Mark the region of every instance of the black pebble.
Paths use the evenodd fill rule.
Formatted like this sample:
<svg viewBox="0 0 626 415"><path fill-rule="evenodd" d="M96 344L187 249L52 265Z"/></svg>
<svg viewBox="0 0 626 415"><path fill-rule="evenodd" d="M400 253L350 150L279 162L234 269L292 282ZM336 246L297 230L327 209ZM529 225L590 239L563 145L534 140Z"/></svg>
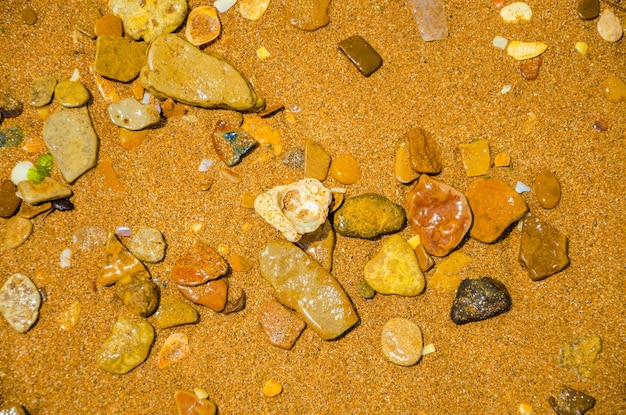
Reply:
<svg viewBox="0 0 626 415"><path fill-rule="evenodd" d="M459 287L452 307L451 318L453 322L459 325L465 324L471 322L483 320L493 317L509 310L512 304L510 296L504 284L490 277L484 277L479 279L467 279L462 282Z"/></svg>
<svg viewBox="0 0 626 415"><path fill-rule="evenodd" d="M594 406L596 402L594 398L571 388L564 386L558 395L559 403L555 397L549 397L549 402L554 411L559 415L582 415Z"/></svg>
<svg viewBox="0 0 626 415"><path fill-rule="evenodd" d="M63 199L58 199L51 202L54 209L61 211L66 211L73 210L74 206L72 202L71 202L68 197Z"/></svg>

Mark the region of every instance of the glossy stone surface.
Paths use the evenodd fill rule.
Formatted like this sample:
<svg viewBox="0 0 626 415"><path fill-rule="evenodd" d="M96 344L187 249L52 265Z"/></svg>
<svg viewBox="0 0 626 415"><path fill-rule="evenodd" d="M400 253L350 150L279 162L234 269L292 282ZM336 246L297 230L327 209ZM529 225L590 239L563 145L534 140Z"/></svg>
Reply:
<svg viewBox="0 0 626 415"><path fill-rule="evenodd" d="M228 281L225 277L220 279L213 280L199 286L192 287L179 285L178 289L187 299L196 304L204 306L209 308L216 312L220 312L224 310L228 296Z"/></svg>
<svg viewBox="0 0 626 415"><path fill-rule="evenodd" d="M361 177L361 172L358 163L354 157L349 154L343 154L331 160L330 173L333 178L340 183L348 185L356 183Z"/></svg>
<svg viewBox="0 0 626 415"><path fill-rule="evenodd" d="M177 390L174 395L174 399L179 415L217 415L217 406L212 402L205 398L199 397L196 393L184 390Z"/></svg>
<svg viewBox="0 0 626 415"><path fill-rule="evenodd" d="M147 44L143 42L138 42L117 36L103 35L105 36L99 36L96 42L96 50L94 66L94 70L99 74L107 78L123 82L129 82L137 77L144 63Z"/></svg>
<svg viewBox="0 0 626 415"><path fill-rule="evenodd" d="M607 100L615 103L620 102L626 100L626 83L621 79L616 76L609 76L603 81L601 85L602 91Z"/></svg>
<svg viewBox="0 0 626 415"><path fill-rule="evenodd" d="M561 197L561 187L559 182L555 175L550 170L544 170L537 175L535 179L534 191L538 201L541 206L546 209L552 209L557 205Z"/></svg>
<svg viewBox="0 0 626 415"><path fill-rule="evenodd" d="M539 219L537 216L530 214L524 219L520 245L519 261L526 269L531 279L535 281L541 280L562 270L569 265L569 258L567 252L567 237L547 223Z"/></svg>
<svg viewBox="0 0 626 415"><path fill-rule="evenodd" d="M598 17L600 12L600 0L579 0L577 9L579 18L583 20L592 20Z"/></svg>
<svg viewBox="0 0 626 415"><path fill-rule="evenodd" d="M188 15L185 30L185 38L192 44L197 46L202 45L211 41L218 37L221 31L221 23L218 16L217 11L213 6L200 6L193 9Z"/></svg>
<svg viewBox="0 0 626 415"><path fill-rule="evenodd" d="M23 181L18 184L17 189L21 195L23 200L28 203L33 205L59 199L66 198L72 195L71 189L51 177L45 177L40 183L36 184L28 180Z"/></svg>
<svg viewBox="0 0 626 415"><path fill-rule="evenodd" d="M404 225L406 218L404 210L401 206L395 204L385 197L374 193L369 193L346 199L341 207L335 212L333 225L336 232L344 236L369 239L385 234L393 233L401 229Z"/></svg>
<svg viewBox="0 0 626 415"><path fill-rule="evenodd" d="M127 373L139 365L147 358L155 336L154 330L148 322L141 320L137 320L126 318L119 318L113 327L110 335L101 346L96 357L98 366L105 371L115 374L123 374Z"/></svg>
<svg viewBox="0 0 626 415"><path fill-rule="evenodd" d="M491 164L489 144L487 140L478 140L468 144L460 144L459 147L461 154L463 164L467 176L470 177L479 176L487 174Z"/></svg>
<svg viewBox="0 0 626 415"><path fill-rule="evenodd" d="M293 346L306 326L305 322L296 314L286 309L283 305L273 300L268 300L260 307L258 320L262 327L264 332L268 335L270 343L285 350L290 350Z"/></svg>
<svg viewBox="0 0 626 415"><path fill-rule="evenodd" d="M57 82L56 78L52 75L36 78L31 81L29 93L29 104L34 107L41 107L49 104L52 99Z"/></svg>
<svg viewBox="0 0 626 415"><path fill-rule="evenodd" d="M307 324L313 330L324 340L331 340L341 335L358 321L356 313L347 295L335 278L314 261L303 251L294 245L286 241L276 241L268 244L261 253L259 259L259 266L261 274L274 288L277 300L282 304L297 311Z"/></svg>
<svg viewBox="0 0 626 415"><path fill-rule="evenodd" d="M213 248L206 244L197 242L175 261L172 271L172 278L178 284L189 286L195 286L203 284L210 280L214 280L225 274L228 270L228 264Z"/></svg>
<svg viewBox="0 0 626 415"><path fill-rule="evenodd" d="M198 312L190 305L186 302L175 297L169 296L162 296L159 301L159 305L153 316L154 321L158 327L162 329L187 324L192 324L197 322L199 318Z"/></svg>
<svg viewBox="0 0 626 415"><path fill-rule="evenodd" d="M12 216L17 210L20 206L22 199L16 196L17 187L8 179L4 180L0 186L0 217L7 218Z"/></svg>
<svg viewBox="0 0 626 415"><path fill-rule="evenodd" d="M594 407L596 400L592 397L581 392L566 386L564 386L559 393L557 398L550 396L548 400L553 410L559 415L583 415L588 411Z"/></svg>
<svg viewBox="0 0 626 415"><path fill-rule="evenodd" d="M397 180L405 184L409 183L419 177L419 173L414 171L411 165L411 160L407 143L401 143L396 152L394 163L394 174Z"/></svg>
<svg viewBox="0 0 626 415"><path fill-rule="evenodd" d="M308 139L305 143L304 160L304 177L309 178L313 178L322 181L326 179L331 162L331 158L323 149L319 144L312 140Z"/></svg>
<svg viewBox="0 0 626 415"><path fill-rule="evenodd" d="M158 36L172 32L182 24L187 14L188 6L186 0L169 0L165 2L157 0L144 0L140 2L132 0L108 0L109 8L113 14L118 16L122 19L124 29L127 35L136 40L143 38L146 42L150 42L157 38Z"/></svg>
<svg viewBox="0 0 626 415"><path fill-rule="evenodd" d="M269 5L270 0L238 0L239 7L239 11L242 17L249 20L257 20L261 18Z"/></svg>
<svg viewBox="0 0 626 415"><path fill-rule="evenodd" d="M418 261L418 263L422 272L425 272L431 269L435 264L434 260L430 255L425 248L423 244L419 243L414 249L414 251Z"/></svg>
<svg viewBox="0 0 626 415"><path fill-rule="evenodd" d="M24 333L28 331L38 319L41 302L41 296L37 288L31 280L27 276L17 273L10 276L0 289L0 311L11 327L20 333Z"/></svg>
<svg viewBox="0 0 626 415"><path fill-rule="evenodd" d="M107 243L105 251L106 257L101 273L96 280L100 286L107 286L115 283L125 277L135 275L141 279L150 279L150 275L144 265L132 254L128 250L117 238L114 233L110 233L108 237Z"/></svg>
<svg viewBox="0 0 626 415"><path fill-rule="evenodd" d="M86 104L90 98L90 94L86 88L81 82L75 81L62 81L57 83L55 88L54 95L55 100L59 102L63 106L67 108L73 108L80 107Z"/></svg>
<svg viewBox="0 0 626 415"><path fill-rule="evenodd" d="M427 132L418 127L411 130L406 134L405 141L408 148L411 167L415 172L419 173L438 174L442 169L442 165L440 159L440 150L438 145Z"/></svg>
<svg viewBox="0 0 626 415"><path fill-rule="evenodd" d="M425 281L413 249L404 238L396 234L387 239L377 254L369 260L364 269L365 279L370 286L376 291L382 294L394 294L406 296L415 296L421 293L424 289Z"/></svg>
<svg viewBox="0 0 626 415"><path fill-rule="evenodd" d="M14 216L6 221L3 245L4 249L16 249L22 245L30 236L33 230L33 224L31 220L18 216Z"/></svg>
<svg viewBox="0 0 626 415"><path fill-rule="evenodd" d="M327 11L330 1L331 0L289 0L288 4L289 22L294 26L302 30L312 31L329 24L329 17Z"/></svg>
<svg viewBox="0 0 626 415"><path fill-rule="evenodd" d="M374 48L360 36L356 35L343 40L338 45L340 50L356 67L365 77L368 77L379 68L383 63L382 58Z"/></svg>
<svg viewBox="0 0 626 415"><path fill-rule="evenodd" d="M136 131L149 127L156 124L160 121L160 113L154 106L147 104L142 104L133 97L129 97L113 103L107 107L107 111L112 122L120 127Z"/></svg>
<svg viewBox="0 0 626 415"><path fill-rule="evenodd" d="M409 320L404 318L392 318L385 323L381 332L381 345L383 353L388 360L400 366L413 366L422 358L423 338L421 330L416 324Z"/></svg>
<svg viewBox="0 0 626 415"><path fill-rule="evenodd" d="M477 279L467 279L462 282L457 291L456 297L453 303L451 314L451 318L453 322L459 325L487 319L496 316L509 310L512 304L510 296L507 289L501 282L489 277L484 277Z"/></svg>
<svg viewBox="0 0 626 415"><path fill-rule="evenodd" d="M148 278L143 273L127 274L115 284L115 290L117 295L131 312L142 317L147 317L153 314L157 308L159 300L159 291L158 287L152 280Z"/></svg>
<svg viewBox="0 0 626 415"><path fill-rule="evenodd" d="M220 119L216 124L213 130L212 136L212 140L215 150L222 161L228 166L232 166L240 162L241 158L251 150L258 142L243 129Z"/></svg>
<svg viewBox="0 0 626 415"><path fill-rule="evenodd" d="M466 198L462 193L448 185L433 179L424 173L407 195L408 217L409 226L419 235L421 243L430 254L437 256L444 256L451 252L460 243L472 224L472 212Z"/></svg>
<svg viewBox="0 0 626 415"><path fill-rule="evenodd" d="M116 36L121 37L123 34L123 24L122 20L118 17L112 14L106 14L97 21L94 26L94 33L97 37L108 36Z"/></svg>
<svg viewBox="0 0 626 415"><path fill-rule="evenodd" d="M444 0L409 0L408 5L414 17L423 40L427 42L431 41L442 40L448 37L448 30Z"/></svg>
<svg viewBox="0 0 626 415"><path fill-rule="evenodd" d="M470 236L479 241L486 243L494 242L511 224L522 218L528 209L525 202L515 190L499 179L492 178L488 179L484 178L478 178L470 184L466 193L474 218L474 224L470 232Z"/></svg>
<svg viewBox="0 0 626 415"><path fill-rule="evenodd" d="M237 111L260 111L265 105L265 100L257 95L242 74L225 60L204 52L183 39L176 35L165 35L156 39L151 43L147 53L146 64L141 70L140 77L142 86L159 99L165 99L169 97L179 102L206 108L216 108L231 109Z"/></svg>
<svg viewBox="0 0 626 415"><path fill-rule="evenodd" d="M326 220L323 225L313 232L305 234L296 244L303 250L317 261L326 271L330 272L332 267L333 259L333 251L335 247L335 234L332 228L330 221Z"/></svg>

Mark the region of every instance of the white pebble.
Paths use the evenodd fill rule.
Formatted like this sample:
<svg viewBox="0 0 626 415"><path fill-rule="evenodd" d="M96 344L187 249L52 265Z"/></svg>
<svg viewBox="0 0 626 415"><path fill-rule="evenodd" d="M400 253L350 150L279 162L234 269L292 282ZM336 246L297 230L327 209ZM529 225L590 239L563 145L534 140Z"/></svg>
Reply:
<svg viewBox="0 0 626 415"><path fill-rule="evenodd" d="M75 68L71 77L69 80L73 82L75 82L80 80L80 74L79 70Z"/></svg>
<svg viewBox="0 0 626 415"><path fill-rule="evenodd" d="M523 183L518 181L515 188L515 191L520 194L523 193L532 191L531 190L531 188L527 186L527 185Z"/></svg>
<svg viewBox="0 0 626 415"><path fill-rule="evenodd" d="M346 192L346 188L336 187L330 188L330 190L333 193L341 193L345 194Z"/></svg>
<svg viewBox="0 0 626 415"><path fill-rule="evenodd" d="M11 175L11 180L16 186L22 181L27 180L27 174L28 170L34 166L32 162L24 161L22 162L18 162L13 169Z"/></svg>
<svg viewBox="0 0 626 415"><path fill-rule="evenodd" d="M127 226L117 226L115 230L115 234L118 236L127 237L131 235L131 228Z"/></svg>
<svg viewBox="0 0 626 415"><path fill-rule="evenodd" d="M597 29L601 37L605 40L611 42L616 42L622 38L623 34L623 29L621 23L619 19L612 10L606 8L600 15L597 26Z"/></svg>
<svg viewBox="0 0 626 415"><path fill-rule="evenodd" d="M505 38L501 36L495 36L492 42L493 46L499 49L504 50L505 50L508 44L508 40Z"/></svg>
<svg viewBox="0 0 626 415"><path fill-rule="evenodd" d="M528 4L521 2L515 2L501 9L500 13L503 20L508 23L517 23L525 21L530 21L532 16L532 12Z"/></svg>
<svg viewBox="0 0 626 415"><path fill-rule="evenodd" d="M200 164L198 168L198 171L201 172L207 172L215 163L215 161L210 159L203 159Z"/></svg>
<svg viewBox="0 0 626 415"><path fill-rule="evenodd" d="M216 0L213 5L220 13L223 13L230 9L232 6L236 4L236 0Z"/></svg>
<svg viewBox="0 0 626 415"><path fill-rule="evenodd" d="M510 84L504 85L501 91L501 94L505 94L511 91L512 85Z"/></svg>
<svg viewBox="0 0 626 415"><path fill-rule="evenodd" d="M70 249L66 248L61 252L60 257L60 264L61 268L65 268L70 267L71 263L71 257L72 253Z"/></svg>

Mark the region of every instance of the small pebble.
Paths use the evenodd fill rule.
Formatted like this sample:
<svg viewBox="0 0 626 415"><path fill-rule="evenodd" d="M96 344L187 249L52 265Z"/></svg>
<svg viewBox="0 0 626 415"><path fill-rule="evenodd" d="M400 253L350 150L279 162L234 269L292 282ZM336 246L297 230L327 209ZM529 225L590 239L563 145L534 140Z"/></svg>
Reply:
<svg viewBox="0 0 626 415"><path fill-rule="evenodd" d="M222 312L224 315L239 312L245 308L247 296L242 287L236 290L229 289L229 293L226 304Z"/></svg>
<svg viewBox="0 0 626 415"><path fill-rule="evenodd" d="M228 166L232 166L240 162L242 157L252 150L252 149L258 142L251 136L244 129L221 120L216 123L212 133L212 141L217 154L224 163Z"/></svg>
<svg viewBox="0 0 626 415"><path fill-rule="evenodd" d="M67 268L71 266L71 262L72 252L69 248L65 248L61 253L59 259L59 264L61 268Z"/></svg>
<svg viewBox="0 0 626 415"><path fill-rule="evenodd" d="M23 107L22 103L16 99L12 97L12 95L8 93L0 94L0 114L5 118L14 118L18 116L22 113Z"/></svg>
<svg viewBox="0 0 626 415"><path fill-rule="evenodd" d="M24 333L28 331L37 320L39 315L39 310L41 303L41 295L32 281L27 276L17 273L10 276L0 290L0 312L13 329L20 333Z"/></svg>
<svg viewBox="0 0 626 415"><path fill-rule="evenodd" d="M193 287L179 285L178 289L183 295L186 298L193 303L207 307L216 312L220 312L224 310L228 296L228 282L226 278L220 278L222 279L213 280L199 286Z"/></svg>
<svg viewBox="0 0 626 415"><path fill-rule="evenodd" d="M230 9L230 8L236 4L237 0L216 0L213 4L216 9L221 13L224 13Z"/></svg>
<svg viewBox="0 0 626 415"><path fill-rule="evenodd" d="M34 107L41 107L50 103L56 87L57 81L54 76L46 76L33 79L30 85L29 96L29 104Z"/></svg>
<svg viewBox="0 0 626 415"><path fill-rule="evenodd" d="M575 47L576 51L581 55L584 56L586 55L588 50L588 46L587 42L578 41L580 42L576 42Z"/></svg>
<svg viewBox="0 0 626 415"><path fill-rule="evenodd" d="M477 140L468 144L460 144L459 147L464 168L467 176L470 177L479 176L487 174L491 164L490 151L488 141L483 139L484 140Z"/></svg>
<svg viewBox="0 0 626 415"><path fill-rule="evenodd" d="M189 286L195 286L204 284L208 281L217 279L228 271L228 263L212 248L206 244L198 242L181 255L174 263L172 270L172 279L178 284Z"/></svg>
<svg viewBox="0 0 626 415"><path fill-rule="evenodd" d="M404 318L392 318L384 324L381 334L381 344L383 353L388 360L400 366L413 366L422 358L423 338L421 330L416 324L409 320Z"/></svg>
<svg viewBox="0 0 626 415"><path fill-rule="evenodd" d="M442 40L448 37L448 28L445 8L445 4L443 0L409 0L408 5L418 26L420 34L423 40L427 42L431 41Z"/></svg>
<svg viewBox="0 0 626 415"><path fill-rule="evenodd" d="M159 328L163 329L181 325L197 323L199 317L198 311L186 302L177 298L170 296L161 296L158 308L152 317Z"/></svg>
<svg viewBox="0 0 626 415"><path fill-rule="evenodd" d="M283 150L282 136L279 128L275 128L272 123L275 122L271 119L263 118L256 114L249 114L244 119L244 123L240 126L259 142L260 146L264 147L271 148L274 156L277 157L281 155Z"/></svg>
<svg viewBox="0 0 626 415"><path fill-rule="evenodd" d="M567 343L561 347L559 362L561 366L569 369L573 369L582 376L588 379L593 379L596 370L595 363L602 350L602 340L597 334L589 337L579 339L572 343Z"/></svg>
<svg viewBox="0 0 626 415"><path fill-rule="evenodd" d="M9 147L15 147L19 146L22 142L24 138L24 132L22 128L16 125L12 125L2 129L0 129L0 148Z"/></svg>
<svg viewBox="0 0 626 415"><path fill-rule="evenodd" d="M536 80L539 74L540 69L543 62L543 54L538 56L527 60L520 61L520 72L522 77L527 80L531 81Z"/></svg>
<svg viewBox="0 0 626 415"><path fill-rule="evenodd" d="M212 402L207 399L208 394L201 394L199 397L197 393L195 393L183 390L177 390L174 395L175 404L180 415L216 415L217 411L217 406Z"/></svg>
<svg viewBox="0 0 626 415"><path fill-rule="evenodd" d="M316 141L308 139L306 140L304 154L304 178L313 178L323 182L326 179L331 162L331 158Z"/></svg>
<svg viewBox="0 0 626 415"><path fill-rule="evenodd" d="M166 244L165 240L161 232L155 228L143 227L133 234L126 244L127 248L139 259L144 262L155 263L160 262L165 257Z"/></svg>
<svg viewBox="0 0 626 415"><path fill-rule="evenodd" d="M600 14L600 18L598 19L597 28L598 32L603 39L609 42L616 42L620 40L623 35L624 30L621 23L619 18L611 9L606 9Z"/></svg>
<svg viewBox="0 0 626 415"><path fill-rule="evenodd" d="M20 181L17 187L19 193L24 201L33 205L41 203L60 199L69 197L72 195L72 191L68 187L56 180L46 176L38 185L28 180Z"/></svg>
<svg viewBox="0 0 626 415"><path fill-rule="evenodd" d="M516 184L515 191L519 194L520 194L532 191L531 190L531 188L522 182L518 181Z"/></svg>
<svg viewBox="0 0 626 415"><path fill-rule="evenodd" d="M344 40L338 44L340 51L346 55L349 59L365 77L369 77L374 72L381 66L383 62L381 57L375 49L360 36L356 35Z"/></svg>
<svg viewBox="0 0 626 415"><path fill-rule="evenodd" d="M603 132L608 130L608 123L602 116L598 115L592 126L594 130L599 132Z"/></svg>
<svg viewBox="0 0 626 415"><path fill-rule="evenodd" d="M492 42L493 46L499 49L504 50L506 49L508 42L509 41L505 38L501 36L495 36Z"/></svg>
<svg viewBox="0 0 626 415"><path fill-rule="evenodd" d="M33 230L33 224L31 220L18 216L14 216L6 221L3 247L7 249L16 249L24 243L30 236Z"/></svg>
<svg viewBox="0 0 626 415"><path fill-rule="evenodd" d="M462 269L472 261L472 258L460 252L453 252L439 264L430 279L429 284L429 288L432 288L437 291L443 293L456 291L463 279L459 274Z"/></svg>
<svg viewBox="0 0 626 415"><path fill-rule="evenodd" d="M348 154L343 154L338 157L333 159L330 166L330 173L332 177L340 183L345 184L354 184L361 178L361 172L357 162L354 157Z"/></svg>
<svg viewBox="0 0 626 415"><path fill-rule="evenodd" d="M120 127L132 130L140 130L156 124L160 121L160 113L154 106L146 104L142 104L134 98L130 97L108 105L108 113L112 122Z"/></svg>
<svg viewBox="0 0 626 415"><path fill-rule="evenodd" d="M276 396L282 392L282 385L278 382L273 379L269 379L263 386L262 391L265 396L272 397Z"/></svg>
<svg viewBox="0 0 626 415"><path fill-rule="evenodd" d="M286 308L275 300L268 300L260 307L258 319L264 331L268 335L270 343L285 350L290 350L293 346L306 326L305 322L296 314Z"/></svg>
<svg viewBox="0 0 626 415"><path fill-rule="evenodd" d="M149 274L140 273L136 274L129 274L124 276L116 282L115 287L116 294L127 307L130 311L139 316L143 317L147 317L153 314L157 308L159 300L159 290L157 285L149 278Z"/></svg>
<svg viewBox="0 0 626 415"><path fill-rule="evenodd" d="M366 299L370 299L374 297L376 293L376 292L368 283L366 279L361 279L357 285L357 291L360 296Z"/></svg>
<svg viewBox="0 0 626 415"><path fill-rule="evenodd" d="M159 362L158 364L160 369L164 369L181 360L188 356L191 352L188 341L187 335L183 333L172 333L166 340L159 353Z"/></svg>
<svg viewBox="0 0 626 415"><path fill-rule="evenodd" d="M530 59L540 55L546 51L548 47L548 45L542 42L532 42L512 41L507 44L507 54L517 60L521 60Z"/></svg>
<svg viewBox="0 0 626 415"><path fill-rule="evenodd" d="M601 87L605 97L611 102L617 103L626 100L626 83L621 79L615 76L610 76L602 82Z"/></svg>
<svg viewBox="0 0 626 415"><path fill-rule="evenodd" d="M59 318L59 328L63 331L68 331L72 329L79 321L82 308L78 301L74 301L66 308L60 313Z"/></svg>
<svg viewBox="0 0 626 415"><path fill-rule="evenodd" d="M409 183L414 180L418 178L420 174L415 171L411 166L411 160L409 152L407 143L401 143L396 152L394 164L394 174L397 180L404 184Z"/></svg>
<svg viewBox="0 0 626 415"><path fill-rule="evenodd" d="M49 202L42 203L37 205L32 205L28 203L24 202L21 206L20 210L18 214L22 217L29 219L31 219L39 215L52 209L52 204Z"/></svg>
<svg viewBox="0 0 626 415"><path fill-rule="evenodd" d="M499 153L494 159L494 166L499 167L506 167L510 166L510 155L506 153Z"/></svg>
<svg viewBox="0 0 626 415"><path fill-rule="evenodd" d="M192 9L187 18L187 21L185 29L185 38L192 44L198 46L205 44L215 39L219 36L221 29L221 23L217 14L216 8L212 6L201 6Z"/></svg>
<svg viewBox="0 0 626 415"><path fill-rule="evenodd" d="M242 178L238 173L231 169L229 169L225 167L220 167L218 171L221 177L222 177L232 184L236 184L241 182Z"/></svg>
<svg viewBox="0 0 626 415"><path fill-rule="evenodd" d="M578 7L578 15L580 19L585 20L592 20L598 17L600 10L600 0L579 0Z"/></svg>
<svg viewBox="0 0 626 415"><path fill-rule="evenodd" d="M420 243L414 249L415 254L417 258L420 268L423 273L431 269L435 264L435 263L431 255L426 250L424 245Z"/></svg>
<svg viewBox="0 0 626 415"><path fill-rule="evenodd" d="M541 220L534 215L530 214L523 220L522 233L520 243L519 261L526 269L531 279L534 281L542 280L566 268L570 263L567 251L567 237L547 223Z"/></svg>
<svg viewBox="0 0 626 415"><path fill-rule="evenodd" d="M463 281L459 287L452 307L451 318L455 324L460 325L472 322L479 321L494 317L511 309L511 298L505 286L499 281L489 277L483 277L478 279L467 279Z"/></svg>
<svg viewBox="0 0 626 415"><path fill-rule="evenodd" d="M254 209L254 202L256 198L256 196L250 192L248 191L247 191L242 194L241 201L242 208L243 207L249 209Z"/></svg>
<svg viewBox="0 0 626 415"><path fill-rule="evenodd" d="M55 88L54 95L55 99L67 108L74 108L83 106L90 100L90 94L82 83L78 81L62 81L57 84Z"/></svg>
<svg viewBox="0 0 626 415"><path fill-rule="evenodd" d="M4 180L0 188L0 217L7 218L11 217L17 210L20 206L22 199L16 196L17 187L13 184L11 180Z"/></svg>
<svg viewBox="0 0 626 415"><path fill-rule="evenodd" d="M328 7L331 0L290 0L287 2L288 10L288 19L291 24L297 28L303 30L312 31L327 25L329 22Z"/></svg>
<svg viewBox="0 0 626 415"><path fill-rule="evenodd" d="M123 34L123 27L122 20L118 17L112 14L106 14L99 19L96 23L94 27L94 32L97 37L104 36L116 36L121 37Z"/></svg>
<svg viewBox="0 0 626 415"><path fill-rule="evenodd" d="M239 0L239 11L242 17L246 19L255 21L261 18L265 12L271 0Z"/></svg>
<svg viewBox="0 0 626 415"><path fill-rule="evenodd" d="M596 400L592 397L574 389L564 386L561 390L557 398L550 396L549 401L551 408L559 415L584 415L586 412L594 407Z"/></svg>
<svg viewBox="0 0 626 415"><path fill-rule="evenodd" d="M57 199L52 201L52 204L51 202L53 208L59 211L69 211L74 209L75 207L69 198L60 198L62 199Z"/></svg>
<svg viewBox="0 0 626 415"><path fill-rule="evenodd" d="M550 170L544 170L535 177L535 193L538 201L541 206L546 209L552 209L557 205L561 197L561 187L559 182L555 175Z"/></svg>
<svg viewBox="0 0 626 415"><path fill-rule="evenodd" d="M146 129L135 131L120 127L119 130L119 135L120 143L121 147L127 150L131 150L137 147L143 143L148 134L150 130Z"/></svg>
<svg viewBox="0 0 626 415"><path fill-rule="evenodd" d="M532 16L532 12L528 4L521 2L515 2L504 7L500 10L500 14L504 22L509 23L515 23L526 22L530 21Z"/></svg>
<svg viewBox="0 0 626 415"><path fill-rule="evenodd" d="M180 104L178 104L170 98L168 98L161 104L161 108L163 115L167 118L181 117L185 115L187 111L186 107Z"/></svg>
<svg viewBox="0 0 626 415"><path fill-rule="evenodd" d="M123 374L127 373L139 365L147 358L155 336L154 330L150 324L143 320L138 320L126 318L120 318L114 325L109 336L101 346L96 357L97 363L100 368L108 372L115 374Z"/></svg>
<svg viewBox="0 0 626 415"><path fill-rule="evenodd" d="M505 94L511 91L512 85L508 84L504 86L503 87L500 92L501 94Z"/></svg>
<svg viewBox="0 0 626 415"><path fill-rule="evenodd" d="M333 222L335 231L344 236L368 239L372 239L380 235L392 233L399 231L404 226L406 219L406 215L404 209L383 196L373 193L369 193L346 199L343 204L335 213Z"/></svg>
<svg viewBox="0 0 626 415"><path fill-rule="evenodd" d="M24 23L28 25L33 25L36 23L37 19L37 15L35 11L30 8L26 8L22 10L21 16Z"/></svg>
<svg viewBox="0 0 626 415"><path fill-rule="evenodd" d="M408 149L411 167L416 173L438 174L442 168L442 164L440 160L440 150L438 145L431 135L422 129L418 127L411 130L406 134L405 139Z"/></svg>

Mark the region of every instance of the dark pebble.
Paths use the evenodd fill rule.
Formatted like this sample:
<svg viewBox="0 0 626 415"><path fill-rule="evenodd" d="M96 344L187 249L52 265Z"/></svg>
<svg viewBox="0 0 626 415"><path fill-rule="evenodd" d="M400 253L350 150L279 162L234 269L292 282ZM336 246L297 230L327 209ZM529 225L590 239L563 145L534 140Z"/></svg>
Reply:
<svg viewBox="0 0 626 415"><path fill-rule="evenodd" d="M485 277L478 279L467 279L463 281L459 287L452 307L451 318L453 322L459 325L487 319L508 311L512 305L510 296L504 284L490 277Z"/></svg>
<svg viewBox="0 0 626 415"><path fill-rule="evenodd" d="M24 133L21 127L16 125L12 125L0 130L0 148L7 147L15 147L19 146L22 142L24 137Z"/></svg>
<svg viewBox="0 0 626 415"><path fill-rule="evenodd" d="M22 200L16 196L17 187L13 183L11 180L4 180L0 186L0 217L7 218L12 216L16 212L20 205Z"/></svg>
<svg viewBox="0 0 626 415"><path fill-rule="evenodd" d="M4 118L13 118L19 116L22 112L23 104L17 100L13 98L8 94L4 94L3 96L0 96L0 112Z"/></svg>
<svg viewBox="0 0 626 415"><path fill-rule="evenodd" d="M592 397L571 388L564 386L561 390L558 396L558 400L554 397L549 397L549 402L554 411L559 415L582 415L595 406L595 399Z"/></svg>
<svg viewBox="0 0 626 415"><path fill-rule="evenodd" d="M73 204L69 199L70 198L64 198L62 199L58 199L51 202L54 209L61 211L69 211L74 209L74 205Z"/></svg>
<svg viewBox="0 0 626 415"><path fill-rule="evenodd" d="M600 10L600 0L580 0L578 6L578 14L580 19L585 20L590 20L594 19L599 16Z"/></svg>
<svg viewBox="0 0 626 415"><path fill-rule="evenodd" d="M360 36L353 36L344 40L338 44L338 47L359 70L365 77L369 76L381 66L383 61L380 55L373 49L371 45Z"/></svg>
<svg viewBox="0 0 626 415"><path fill-rule="evenodd" d="M25 8L24 10L23 8L21 15L22 15L22 19L24 23L29 25L33 25L36 23L37 19L37 15L36 13L33 9L29 8Z"/></svg>

